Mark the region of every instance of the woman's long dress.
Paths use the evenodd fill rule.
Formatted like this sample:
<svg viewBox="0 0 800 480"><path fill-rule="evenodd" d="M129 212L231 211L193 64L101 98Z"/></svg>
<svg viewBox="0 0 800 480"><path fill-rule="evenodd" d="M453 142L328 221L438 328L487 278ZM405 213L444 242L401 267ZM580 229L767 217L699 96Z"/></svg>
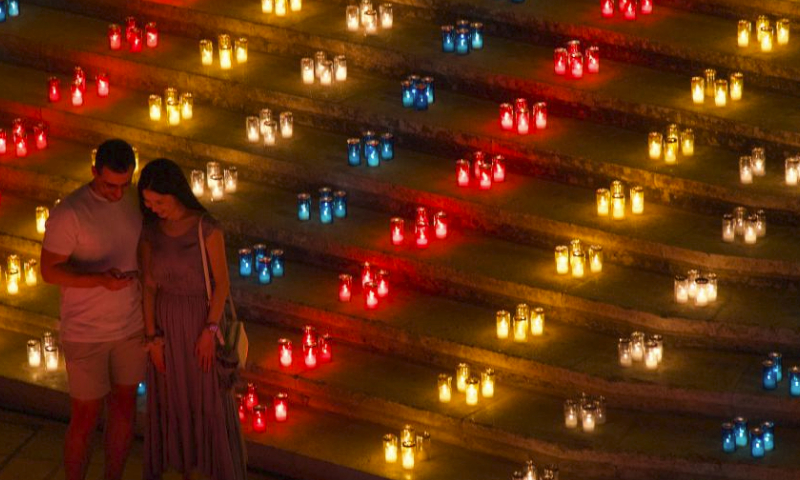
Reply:
<svg viewBox="0 0 800 480"><path fill-rule="evenodd" d="M187 473L197 471L215 480L243 480L246 476L246 462L237 409L233 399L233 392L220 388L215 365L207 374L200 369L195 353L195 345L207 321L207 299L198 234L196 226L183 235L175 237L164 234L156 223L144 227L142 235L150 243L152 276L158 285L155 307L155 320L164 337L166 374L158 373L150 361L147 374L147 430L145 436L144 476L146 480L160 479L163 471L170 469ZM203 218L203 231L206 238L219 225L206 214Z"/></svg>

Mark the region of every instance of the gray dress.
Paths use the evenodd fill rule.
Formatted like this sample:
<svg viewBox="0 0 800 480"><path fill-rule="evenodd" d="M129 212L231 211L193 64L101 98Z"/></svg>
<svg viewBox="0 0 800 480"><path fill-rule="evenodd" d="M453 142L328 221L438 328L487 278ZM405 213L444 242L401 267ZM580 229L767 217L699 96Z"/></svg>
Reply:
<svg viewBox="0 0 800 480"><path fill-rule="evenodd" d="M197 228L191 228L184 235L173 237L164 234L156 223L143 227L142 236L151 246L151 270L158 287L155 303L155 319L157 328L164 333L166 373L161 375L149 362L147 376L147 421L145 437L144 478L148 480L160 479L163 471L170 469L187 473L197 471L215 480L242 480L246 478L246 461L238 417L238 410L234 403L232 391L220 387L216 367L207 373L202 371L195 355L195 344L207 321L207 298ZM203 229L206 239L219 225L206 214L203 218Z"/></svg>

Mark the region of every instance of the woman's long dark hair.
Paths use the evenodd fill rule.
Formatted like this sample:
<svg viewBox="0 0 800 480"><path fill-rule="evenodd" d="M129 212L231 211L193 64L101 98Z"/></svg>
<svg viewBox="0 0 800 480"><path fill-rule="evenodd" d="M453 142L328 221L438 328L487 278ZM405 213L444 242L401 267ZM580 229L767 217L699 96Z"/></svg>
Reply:
<svg viewBox="0 0 800 480"><path fill-rule="evenodd" d="M166 194L174 196L182 205L188 209L206 213L206 210L194 195L188 182L181 169L174 161L163 158L159 158L148 163L141 172L138 184L139 204L146 223L157 221L158 217L154 212L145 206L143 194L143 190L150 190L159 194Z"/></svg>

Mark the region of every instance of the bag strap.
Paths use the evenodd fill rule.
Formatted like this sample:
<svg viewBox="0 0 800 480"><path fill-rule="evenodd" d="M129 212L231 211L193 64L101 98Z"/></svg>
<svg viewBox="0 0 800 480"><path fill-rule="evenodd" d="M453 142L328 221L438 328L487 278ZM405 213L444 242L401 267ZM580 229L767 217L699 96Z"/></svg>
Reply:
<svg viewBox="0 0 800 480"><path fill-rule="evenodd" d="M203 212L198 222L198 239L201 252L205 283L208 301L210 303L213 294L211 286L209 262L203 233L202 225L205 214ZM227 302L230 308L232 319L235 323L238 319L232 297L229 293L227 297ZM225 344L224 340L218 330L218 338L223 346Z"/></svg>

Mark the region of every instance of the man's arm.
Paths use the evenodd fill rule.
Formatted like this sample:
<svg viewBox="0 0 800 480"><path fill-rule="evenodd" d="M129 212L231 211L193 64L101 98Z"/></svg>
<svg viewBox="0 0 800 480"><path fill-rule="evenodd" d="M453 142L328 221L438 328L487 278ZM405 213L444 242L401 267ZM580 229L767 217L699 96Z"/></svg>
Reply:
<svg viewBox="0 0 800 480"><path fill-rule="evenodd" d="M78 288L94 288L100 286L112 291L121 289L127 287L132 280L129 278L117 278L114 270L101 273L90 273L80 272L69 265L69 256L59 255L44 249L42 249L40 260L40 265L42 277L45 282L65 287Z"/></svg>

